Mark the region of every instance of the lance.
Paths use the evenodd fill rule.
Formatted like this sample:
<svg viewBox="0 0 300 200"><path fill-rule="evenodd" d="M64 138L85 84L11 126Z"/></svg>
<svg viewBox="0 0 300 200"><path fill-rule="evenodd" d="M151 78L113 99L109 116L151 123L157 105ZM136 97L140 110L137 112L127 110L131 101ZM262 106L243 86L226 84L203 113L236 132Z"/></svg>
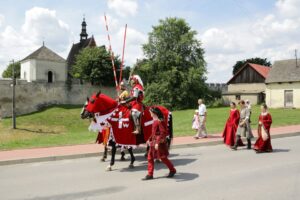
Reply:
<svg viewBox="0 0 300 200"><path fill-rule="evenodd" d="M116 88L116 89L119 96L119 86L117 81L116 70L114 60L114 55L112 50L111 41L109 33L107 19L105 13L104 16L105 20L107 35L109 43L109 48L112 65L114 76L114 77Z"/></svg>
<svg viewBox="0 0 300 200"><path fill-rule="evenodd" d="M124 38L123 43L122 58L120 69L120 73L119 82L120 84L122 80L122 73L124 62L124 56L126 41L126 37L127 27L127 23L125 26Z"/></svg>

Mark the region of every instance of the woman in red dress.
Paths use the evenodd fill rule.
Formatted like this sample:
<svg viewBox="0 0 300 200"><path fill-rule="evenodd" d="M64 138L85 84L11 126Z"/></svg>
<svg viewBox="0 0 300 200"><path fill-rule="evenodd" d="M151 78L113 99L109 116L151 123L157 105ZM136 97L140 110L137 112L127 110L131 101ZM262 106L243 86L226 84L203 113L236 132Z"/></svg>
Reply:
<svg viewBox="0 0 300 200"><path fill-rule="evenodd" d="M259 117L258 134L258 138L255 144L253 149L258 153L267 152L271 152L273 151L271 143L270 130L270 129L272 122L272 118L270 114L269 112L268 114L268 109L266 104L263 104L261 107L261 111L262 111Z"/></svg>
<svg viewBox="0 0 300 200"><path fill-rule="evenodd" d="M230 147L234 146L236 138L236 133L239 122L240 115L238 109L236 109L236 104L233 102L231 102L230 105L231 108L229 117L225 125L225 127L223 133L224 143ZM238 145L239 143L239 146L245 146L240 138Z"/></svg>
<svg viewBox="0 0 300 200"><path fill-rule="evenodd" d="M159 108L153 106L150 110L151 115L153 119L152 130L152 134L149 139L149 144L150 148L148 154L148 173L145 178L142 179L144 180L148 180L153 179L154 165L154 159L160 159L169 169L170 170L168 175L166 176L169 178L173 177L175 175L176 171L173 164L172 163L168 158L169 153L168 150L167 140L166 139L167 135L167 131L166 127L164 123L164 118L162 113Z"/></svg>

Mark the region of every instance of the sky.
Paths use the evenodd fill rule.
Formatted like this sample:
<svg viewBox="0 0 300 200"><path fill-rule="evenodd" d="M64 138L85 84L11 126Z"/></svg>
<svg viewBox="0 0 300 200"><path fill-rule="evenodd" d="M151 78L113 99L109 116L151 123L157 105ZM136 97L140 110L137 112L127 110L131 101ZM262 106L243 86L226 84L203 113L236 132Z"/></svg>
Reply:
<svg viewBox="0 0 300 200"><path fill-rule="evenodd" d="M152 30L152 26L157 25L159 20L168 17L184 18L189 25L197 32L197 37L205 51L205 58L207 65L207 82L214 83L225 83L232 77L232 67L236 61L254 57L268 58L272 63L276 60L295 58L295 49L300 50L300 0L175 0L8 0L0 0L0 75L11 60L21 60L41 46L44 40L46 46L63 57L66 58L73 43L79 42L82 18L85 16L89 36L94 35L97 45L108 45L107 35L103 16L106 12L112 44L112 48L115 53L120 55L122 51L124 28L126 23L128 25L125 55L125 65L133 65L137 58L143 58L142 45L147 42L148 34Z"/></svg>

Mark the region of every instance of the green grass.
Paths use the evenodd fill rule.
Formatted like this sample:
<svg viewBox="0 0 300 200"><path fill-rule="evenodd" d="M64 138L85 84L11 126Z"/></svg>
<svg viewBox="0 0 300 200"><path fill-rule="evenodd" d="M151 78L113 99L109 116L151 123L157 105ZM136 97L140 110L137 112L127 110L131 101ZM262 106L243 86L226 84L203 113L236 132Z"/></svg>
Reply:
<svg viewBox="0 0 300 200"><path fill-rule="evenodd" d="M24 148L41 147L81 144L93 143L97 134L88 131L89 121L80 119L79 114L81 110L81 107L75 106L56 106L43 111L17 117L17 129L15 130L11 129L11 119L3 119L0 123L0 150L4 150ZM173 111L174 136L190 136L196 134L191 128L191 123L194 112L194 110ZM222 131L230 109L222 107L224 108L208 108L207 131L208 129L209 134L217 133ZM285 126L285 125L300 124L300 110L271 109L270 111L273 117L273 123L272 127ZM253 106L252 122L252 126L254 129L257 125L257 121L259 113L259 106Z"/></svg>
<svg viewBox="0 0 300 200"><path fill-rule="evenodd" d="M88 132L89 120L81 120L79 115L81 110L81 108L77 106L61 106L57 107L53 107L46 110L28 115L17 117L17 129L15 130L11 129L12 119L3 119L0 125L0 150L9 149L25 148L36 147L41 147L65 145L80 144L93 142L95 139L95 133Z"/></svg>

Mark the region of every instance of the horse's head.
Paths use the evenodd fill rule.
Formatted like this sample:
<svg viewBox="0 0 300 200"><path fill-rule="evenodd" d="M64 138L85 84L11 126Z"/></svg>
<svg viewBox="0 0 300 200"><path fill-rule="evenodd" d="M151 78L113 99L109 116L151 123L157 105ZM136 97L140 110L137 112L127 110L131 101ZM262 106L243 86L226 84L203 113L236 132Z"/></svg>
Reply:
<svg viewBox="0 0 300 200"><path fill-rule="evenodd" d="M99 113L99 115L104 115L109 113L113 111L112 110L116 108L118 104L117 101L103 94L102 95L100 90L98 93L94 94L89 98L87 98L87 100L83 108L81 113L81 117L82 119L89 118L93 118L95 113Z"/></svg>

